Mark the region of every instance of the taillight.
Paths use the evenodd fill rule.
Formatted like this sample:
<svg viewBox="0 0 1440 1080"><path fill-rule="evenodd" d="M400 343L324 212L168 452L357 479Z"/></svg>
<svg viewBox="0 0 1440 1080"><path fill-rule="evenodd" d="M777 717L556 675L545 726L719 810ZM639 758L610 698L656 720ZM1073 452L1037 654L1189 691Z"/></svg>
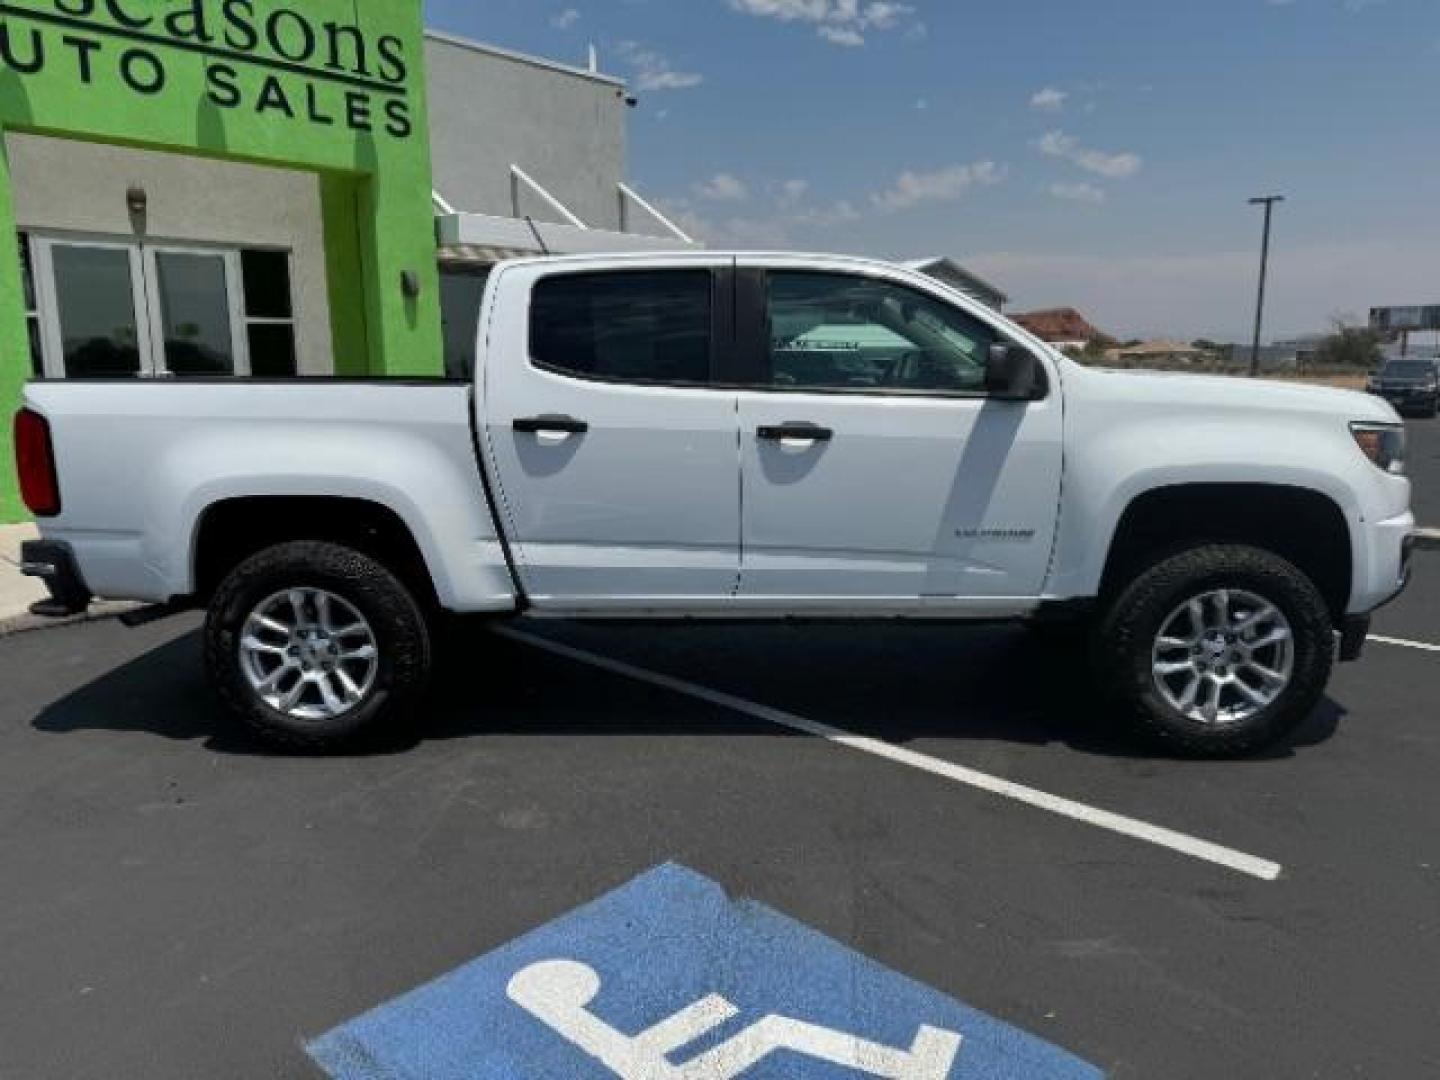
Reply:
<svg viewBox="0 0 1440 1080"><path fill-rule="evenodd" d="M14 427L14 443L22 498L31 513L39 517L51 517L60 514L61 502L49 424L43 416L28 409L22 409L16 415Z"/></svg>

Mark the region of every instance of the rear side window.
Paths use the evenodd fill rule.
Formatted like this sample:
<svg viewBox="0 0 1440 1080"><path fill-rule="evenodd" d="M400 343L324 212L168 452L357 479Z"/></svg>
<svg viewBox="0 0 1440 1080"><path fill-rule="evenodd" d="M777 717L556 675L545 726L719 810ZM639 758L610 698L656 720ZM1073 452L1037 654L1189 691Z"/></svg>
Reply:
<svg viewBox="0 0 1440 1080"><path fill-rule="evenodd" d="M532 359L538 366L583 378L634 383L698 385L711 382L711 326L712 280L710 270L684 270L608 272L555 276L539 281L532 292L530 338Z"/></svg>

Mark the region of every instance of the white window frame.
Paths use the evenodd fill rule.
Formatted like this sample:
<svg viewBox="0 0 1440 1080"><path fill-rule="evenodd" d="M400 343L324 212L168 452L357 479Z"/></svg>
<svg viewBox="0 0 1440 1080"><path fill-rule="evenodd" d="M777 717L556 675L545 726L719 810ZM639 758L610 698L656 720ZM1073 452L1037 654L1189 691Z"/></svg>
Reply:
<svg viewBox="0 0 1440 1080"><path fill-rule="evenodd" d="M151 340L157 345L152 360L155 377L175 377L168 369L164 352L164 314L158 288L159 276L157 256L170 254L221 258L225 269L226 299L230 324L234 377L248 377L251 372L243 290L243 278L239 249L225 247L184 244L140 242L144 262L146 290L149 294L147 304L151 327Z"/></svg>
<svg viewBox="0 0 1440 1080"><path fill-rule="evenodd" d="M34 364L38 359L43 376L45 349L43 339L43 322L41 317L37 282L38 272L32 235L26 230L18 229L20 244L24 249L24 257L28 262L30 296L25 306L26 340L28 349L31 343L30 324L33 319L36 325L36 339L39 356L31 358L32 372ZM22 264L22 275L26 273L26 267ZM22 301L25 284L22 280Z"/></svg>
<svg viewBox="0 0 1440 1080"><path fill-rule="evenodd" d="M289 327L296 340L298 361L299 314L296 305L292 250L260 246L250 247L182 241L143 240L99 234L23 230L29 237L37 314L41 332L42 371L47 379L66 378L59 301L55 285L53 252L56 247L126 251L129 255L141 378L172 378L163 351L164 319L158 287L157 255L174 254L221 257L224 263L235 378L245 378L252 374L248 329L252 325L276 325ZM251 317L247 314L242 255L246 250L269 251L286 256L291 305L291 317Z"/></svg>
<svg viewBox="0 0 1440 1080"><path fill-rule="evenodd" d="M113 238L50 234L31 232L32 264L35 275L36 303L40 315L44 376L53 379L65 378L63 338L58 297L55 287L54 248L64 247L128 252L138 349L140 361L139 377L152 377L151 321L148 310L146 283L140 245L134 241L117 240Z"/></svg>
<svg viewBox="0 0 1440 1080"><path fill-rule="evenodd" d="M296 375L300 375L299 313L295 288L294 252L290 249L260 245L233 249L236 261L236 269L240 282L240 332L245 340L245 353L247 360L246 376L254 375L249 358L249 327L254 326L278 326L289 328L295 357ZM286 274L290 313L289 317L253 316L248 315L248 297L244 294L243 256L246 252L282 254L286 261Z"/></svg>

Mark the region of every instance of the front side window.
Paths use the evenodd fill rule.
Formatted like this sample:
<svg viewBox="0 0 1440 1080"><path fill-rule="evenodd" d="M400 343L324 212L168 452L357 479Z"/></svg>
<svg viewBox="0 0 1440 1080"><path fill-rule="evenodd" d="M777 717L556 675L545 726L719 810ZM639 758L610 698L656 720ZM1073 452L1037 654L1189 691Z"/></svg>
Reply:
<svg viewBox="0 0 1440 1080"><path fill-rule="evenodd" d="M990 346L1004 340L997 331L962 311L909 288L867 278L829 273L770 271L768 275L769 384L776 389L862 392L983 393Z"/></svg>
<svg viewBox="0 0 1440 1080"><path fill-rule="evenodd" d="M711 322L712 282L709 270L678 270L605 272L555 276L540 281L533 290L531 305L531 356L536 365L566 374L609 381L652 384L702 385L711 381Z"/></svg>

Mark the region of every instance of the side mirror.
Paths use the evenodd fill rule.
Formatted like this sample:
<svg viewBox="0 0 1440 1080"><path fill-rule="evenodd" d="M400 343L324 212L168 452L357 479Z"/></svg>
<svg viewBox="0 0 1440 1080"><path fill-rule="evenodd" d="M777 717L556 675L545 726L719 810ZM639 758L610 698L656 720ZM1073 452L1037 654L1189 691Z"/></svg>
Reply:
<svg viewBox="0 0 1440 1080"><path fill-rule="evenodd" d="M997 343L990 346L986 371L985 389L993 399L1009 401L1029 401L1038 399L1043 394L1044 376L1040 361L1027 349L1011 343Z"/></svg>

